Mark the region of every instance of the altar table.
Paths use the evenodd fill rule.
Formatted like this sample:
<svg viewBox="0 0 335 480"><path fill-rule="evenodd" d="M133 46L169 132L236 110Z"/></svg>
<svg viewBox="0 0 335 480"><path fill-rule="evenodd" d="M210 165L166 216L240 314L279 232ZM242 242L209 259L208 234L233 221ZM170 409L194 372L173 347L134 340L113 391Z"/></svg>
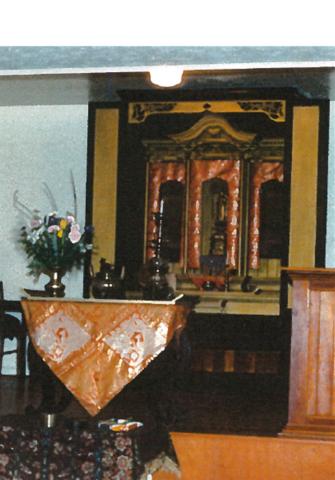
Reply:
<svg viewBox="0 0 335 480"><path fill-rule="evenodd" d="M187 306L173 302L112 300L91 300L36 298L29 298L21 301L30 338L37 352L63 384L68 388L90 415L94 416L131 381L146 368L148 364L164 350L172 338L184 328L189 310Z"/></svg>

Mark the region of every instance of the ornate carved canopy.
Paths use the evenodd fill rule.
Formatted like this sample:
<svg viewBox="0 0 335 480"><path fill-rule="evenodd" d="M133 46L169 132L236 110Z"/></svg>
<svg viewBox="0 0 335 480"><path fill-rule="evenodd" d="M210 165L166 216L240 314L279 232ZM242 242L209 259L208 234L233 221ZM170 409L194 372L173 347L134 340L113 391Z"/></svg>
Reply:
<svg viewBox="0 0 335 480"><path fill-rule="evenodd" d="M235 145L238 148L245 144L250 144L255 138L257 134L243 132L239 130L234 129L227 120L220 116L208 113L201 118L198 122L185 131L174 135L170 135L168 136L178 144L187 143L195 145L207 143L223 143Z"/></svg>

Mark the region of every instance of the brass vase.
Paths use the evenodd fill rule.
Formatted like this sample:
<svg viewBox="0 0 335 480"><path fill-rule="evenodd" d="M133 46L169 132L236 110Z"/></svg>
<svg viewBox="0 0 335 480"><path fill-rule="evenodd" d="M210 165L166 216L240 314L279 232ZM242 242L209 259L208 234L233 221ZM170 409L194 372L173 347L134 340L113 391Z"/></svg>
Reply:
<svg viewBox="0 0 335 480"><path fill-rule="evenodd" d="M50 278L49 282L44 286L45 290L48 294L48 296L53 297L64 297L65 295L65 285L61 282L62 278L65 273L65 272L62 268L58 267L54 267L54 268L49 270L45 272Z"/></svg>

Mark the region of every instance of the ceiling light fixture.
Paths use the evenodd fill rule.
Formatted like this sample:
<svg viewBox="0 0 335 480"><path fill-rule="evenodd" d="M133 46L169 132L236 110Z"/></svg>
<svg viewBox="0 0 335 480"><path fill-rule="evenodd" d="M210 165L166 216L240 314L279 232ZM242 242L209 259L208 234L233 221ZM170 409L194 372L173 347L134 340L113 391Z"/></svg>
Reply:
<svg viewBox="0 0 335 480"><path fill-rule="evenodd" d="M173 66L169 66L163 65L165 66L154 67L150 68L149 72L150 74L150 80L152 84L162 87L171 87L179 85L182 81L183 71L183 67Z"/></svg>

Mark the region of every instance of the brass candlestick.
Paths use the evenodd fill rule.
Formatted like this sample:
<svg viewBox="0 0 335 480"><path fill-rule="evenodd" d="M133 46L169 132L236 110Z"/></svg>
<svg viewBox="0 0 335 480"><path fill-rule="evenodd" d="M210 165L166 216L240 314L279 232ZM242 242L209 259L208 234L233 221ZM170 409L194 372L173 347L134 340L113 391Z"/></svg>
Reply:
<svg viewBox="0 0 335 480"><path fill-rule="evenodd" d="M149 277L143 288L143 299L148 300L172 300L175 296L175 292L168 284L166 277L169 267L167 262L161 257L162 243L163 213L163 201L161 201L160 207L160 211L154 213L154 217L157 227L157 237L151 243L151 245L154 249L154 256L148 261L147 266Z"/></svg>

